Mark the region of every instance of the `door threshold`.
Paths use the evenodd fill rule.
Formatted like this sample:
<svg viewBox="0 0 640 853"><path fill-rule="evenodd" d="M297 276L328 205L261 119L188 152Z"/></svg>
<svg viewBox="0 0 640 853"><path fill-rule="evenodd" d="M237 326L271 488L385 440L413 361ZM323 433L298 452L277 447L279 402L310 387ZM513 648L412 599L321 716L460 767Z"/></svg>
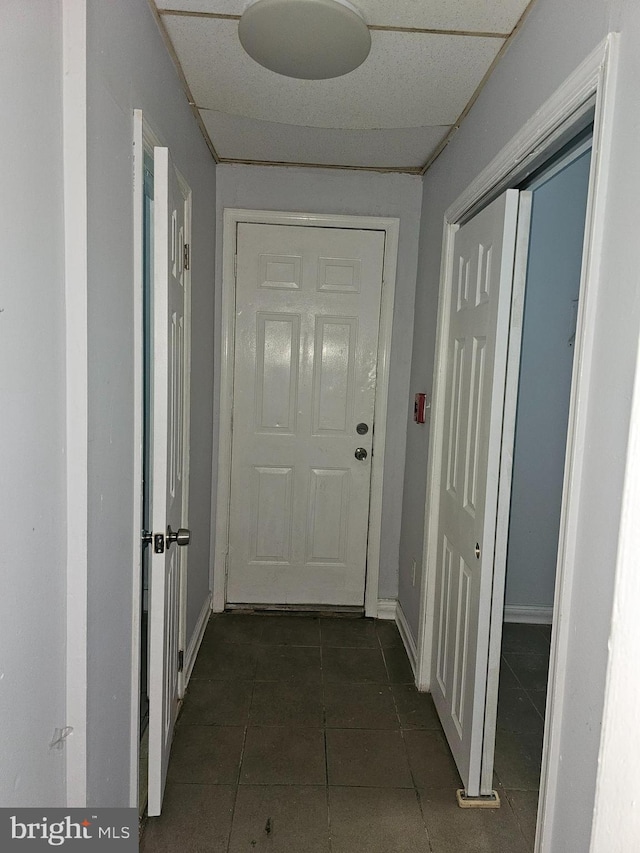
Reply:
<svg viewBox="0 0 640 853"><path fill-rule="evenodd" d="M267 615L280 615L287 614L323 617L363 618L364 614L364 607L355 607L332 605L307 605L297 604L285 605L263 604L227 604L225 608L226 612Z"/></svg>

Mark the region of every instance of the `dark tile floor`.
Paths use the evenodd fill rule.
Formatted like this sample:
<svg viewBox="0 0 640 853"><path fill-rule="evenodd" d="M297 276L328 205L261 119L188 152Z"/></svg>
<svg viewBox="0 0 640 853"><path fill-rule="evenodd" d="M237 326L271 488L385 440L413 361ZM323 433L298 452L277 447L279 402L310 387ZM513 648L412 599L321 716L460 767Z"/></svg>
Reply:
<svg viewBox="0 0 640 853"><path fill-rule="evenodd" d="M533 849L535 837L548 671L550 648L551 626L504 623L503 628L502 651L494 771L518 820L530 850Z"/></svg>
<svg viewBox="0 0 640 853"><path fill-rule="evenodd" d="M533 847L544 706L543 699L549 632L537 626L506 625L496 751L496 777L503 804L500 810L460 810L454 792L461 784L430 697L416 691L411 670L395 624L381 621L295 616L253 616L226 614L211 618L176 728L162 817L148 819L142 843L142 853L259 853L423 853L524 853Z"/></svg>

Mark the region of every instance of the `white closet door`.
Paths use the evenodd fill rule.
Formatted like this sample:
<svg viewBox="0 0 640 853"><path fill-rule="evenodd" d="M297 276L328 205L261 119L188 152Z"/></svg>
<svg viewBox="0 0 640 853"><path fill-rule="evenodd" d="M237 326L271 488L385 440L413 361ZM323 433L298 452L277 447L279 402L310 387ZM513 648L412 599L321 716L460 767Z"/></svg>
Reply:
<svg viewBox="0 0 640 853"><path fill-rule="evenodd" d="M497 694L487 697L490 625L494 569L504 572L504 565L494 568L494 557L499 469L510 314L518 208L518 191L509 190L456 232L455 237L445 362L446 384L442 466L439 487L436 593L431 692L468 797L491 794L491 778L486 790L481 790L482 753L486 700L497 703Z"/></svg>

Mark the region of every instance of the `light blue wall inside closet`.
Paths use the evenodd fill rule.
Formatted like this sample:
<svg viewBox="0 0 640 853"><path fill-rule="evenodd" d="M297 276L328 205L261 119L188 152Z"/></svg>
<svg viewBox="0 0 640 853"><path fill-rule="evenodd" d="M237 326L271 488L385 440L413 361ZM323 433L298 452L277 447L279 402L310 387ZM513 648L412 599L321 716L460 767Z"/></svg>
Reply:
<svg viewBox="0 0 640 853"><path fill-rule="evenodd" d="M553 603L569 404L588 186L591 150L587 150L534 191L526 289L519 392L515 440L506 591L506 606L552 607Z"/></svg>

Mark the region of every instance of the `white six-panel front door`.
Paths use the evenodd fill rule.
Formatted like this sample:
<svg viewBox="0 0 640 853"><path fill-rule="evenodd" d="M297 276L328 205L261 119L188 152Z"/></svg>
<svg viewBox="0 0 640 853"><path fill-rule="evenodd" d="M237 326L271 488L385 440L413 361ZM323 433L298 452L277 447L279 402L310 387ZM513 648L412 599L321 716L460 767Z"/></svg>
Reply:
<svg viewBox="0 0 640 853"><path fill-rule="evenodd" d="M491 773L482 773L485 790L481 790L482 752L487 699L497 704L497 693L487 698L490 623L493 584L496 580L494 562L499 465L503 418L506 365L518 206L518 191L509 190L456 232L449 285L448 327L443 369L445 373L444 436L438 498L437 568L431 692L467 794L472 797L491 793ZM497 678L490 680L497 690Z"/></svg>
<svg viewBox="0 0 640 853"><path fill-rule="evenodd" d="M236 316L232 455L227 602L234 603L362 606L364 598L377 349L384 251L384 231L239 223L237 235Z"/></svg>

